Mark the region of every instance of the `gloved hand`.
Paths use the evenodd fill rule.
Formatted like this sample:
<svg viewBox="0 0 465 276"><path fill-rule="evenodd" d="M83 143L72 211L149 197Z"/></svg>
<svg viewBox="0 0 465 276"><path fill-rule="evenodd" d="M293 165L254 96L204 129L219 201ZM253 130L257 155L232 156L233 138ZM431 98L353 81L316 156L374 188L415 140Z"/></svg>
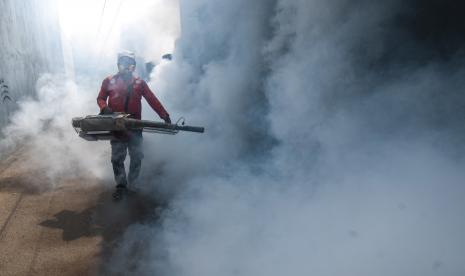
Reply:
<svg viewBox="0 0 465 276"><path fill-rule="evenodd" d="M100 114L102 115L103 113L103 115L112 114L113 112L113 110L107 106L106 106L101 110Z"/></svg>
<svg viewBox="0 0 465 276"><path fill-rule="evenodd" d="M171 124L171 120L169 116L168 116L164 118L165 123L167 124Z"/></svg>

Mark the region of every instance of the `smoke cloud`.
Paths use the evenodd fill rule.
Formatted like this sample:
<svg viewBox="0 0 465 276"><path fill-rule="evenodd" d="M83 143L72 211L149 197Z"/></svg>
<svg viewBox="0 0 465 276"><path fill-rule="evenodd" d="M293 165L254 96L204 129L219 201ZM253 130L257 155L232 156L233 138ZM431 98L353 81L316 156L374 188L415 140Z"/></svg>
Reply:
<svg viewBox="0 0 465 276"><path fill-rule="evenodd" d="M231 1L191 0L181 2L181 36L177 39L173 62L161 61L152 73L150 85L173 118L187 117L187 124L206 126L206 133L201 135L185 133L174 136L145 135L145 156L141 192L169 202L157 224L136 224L129 227L105 270L109 273L132 275L459 275L465 274L464 203L464 114L464 24L463 7L451 1L414 1L283 0ZM87 171L104 178L111 178L108 147L81 141L69 126L71 117L96 112L95 99L101 75L95 74L93 78L59 82L55 75L43 75L38 84L38 100L24 100L6 132L5 146L32 138L31 146L36 153L30 161L46 166L52 176L72 172L76 161ZM176 30L168 29L163 45L157 48L153 40L162 30L145 28L122 36L120 46L129 46L151 58L163 53ZM76 63L77 71L102 72L81 56ZM140 22L154 22L150 16L161 16L159 10L144 15ZM143 109L144 119L155 119L154 114L146 104ZM101 66L109 69L109 61Z"/></svg>
<svg viewBox="0 0 465 276"><path fill-rule="evenodd" d="M164 168L145 187L150 191L171 196L170 206L158 225L135 225L129 229L112 263L113 270L130 274L198 275L460 275L464 273L464 222L461 218L464 209L463 138L463 38L459 37L464 25L451 1L439 5L432 1L392 1L388 3L338 0L330 1L223 1L181 1L182 35L178 42L174 61L160 66L154 74L152 85L159 89L172 114L188 114L189 121L206 125L207 134L200 136L157 137L147 141L153 150L150 165ZM129 253L141 236L150 237L150 247L133 259Z"/></svg>
<svg viewBox="0 0 465 276"><path fill-rule="evenodd" d="M100 143L88 143L78 137L70 126L72 118L87 114L95 114L95 92L98 88L98 84L91 87L86 87L86 83L93 83L88 79L83 79L78 82L83 85L79 86L75 82L60 74L43 74L37 82L36 88L37 98L25 98L19 102L19 108L10 119L11 123L3 131L4 137L1 141L0 150L5 153L15 149L19 146L26 148L28 152L28 159L23 161L24 168L35 168L42 171L52 180L64 176L70 177L89 176L102 178L110 176L105 171L108 167L105 156L109 154L108 148Z"/></svg>

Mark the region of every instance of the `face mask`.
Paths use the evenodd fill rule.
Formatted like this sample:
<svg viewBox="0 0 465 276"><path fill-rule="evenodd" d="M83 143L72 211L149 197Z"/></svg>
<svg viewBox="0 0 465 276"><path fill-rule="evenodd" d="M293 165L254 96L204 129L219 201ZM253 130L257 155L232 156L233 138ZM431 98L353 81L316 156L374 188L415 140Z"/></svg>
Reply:
<svg viewBox="0 0 465 276"><path fill-rule="evenodd" d="M126 57L121 57L118 61L118 68L120 72L133 72L135 69L135 62L133 59Z"/></svg>

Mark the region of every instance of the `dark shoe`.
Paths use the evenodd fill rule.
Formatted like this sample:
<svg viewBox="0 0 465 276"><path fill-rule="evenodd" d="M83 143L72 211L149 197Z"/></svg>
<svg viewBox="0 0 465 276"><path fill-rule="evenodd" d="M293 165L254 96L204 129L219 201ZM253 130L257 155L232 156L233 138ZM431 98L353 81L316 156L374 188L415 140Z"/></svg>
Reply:
<svg viewBox="0 0 465 276"><path fill-rule="evenodd" d="M124 186L120 186L119 184L116 188L115 192L113 194L113 199L116 201L118 201L122 199L127 193L127 188Z"/></svg>

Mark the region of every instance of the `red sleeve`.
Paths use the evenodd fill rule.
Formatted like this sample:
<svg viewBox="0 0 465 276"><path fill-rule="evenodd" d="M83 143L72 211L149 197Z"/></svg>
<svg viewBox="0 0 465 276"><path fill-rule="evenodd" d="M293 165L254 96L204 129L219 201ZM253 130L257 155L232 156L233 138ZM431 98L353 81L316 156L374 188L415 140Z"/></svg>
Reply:
<svg viewBox="0 0 465 276"><path fill-rule="evenodd" d="M163 106L150 89L145 81L142 80L142 94L154 111L163 119L164 119L170 116Z"/></svg>
<svg viewBox="0 0 465 276"><path fill-rule="evenodd" d="M97 98L97 103L101 111L104 107L108 106L107 105L108 91L107 89L109 81L109 78L105 78L102 83L100 91Z"/></svg>

